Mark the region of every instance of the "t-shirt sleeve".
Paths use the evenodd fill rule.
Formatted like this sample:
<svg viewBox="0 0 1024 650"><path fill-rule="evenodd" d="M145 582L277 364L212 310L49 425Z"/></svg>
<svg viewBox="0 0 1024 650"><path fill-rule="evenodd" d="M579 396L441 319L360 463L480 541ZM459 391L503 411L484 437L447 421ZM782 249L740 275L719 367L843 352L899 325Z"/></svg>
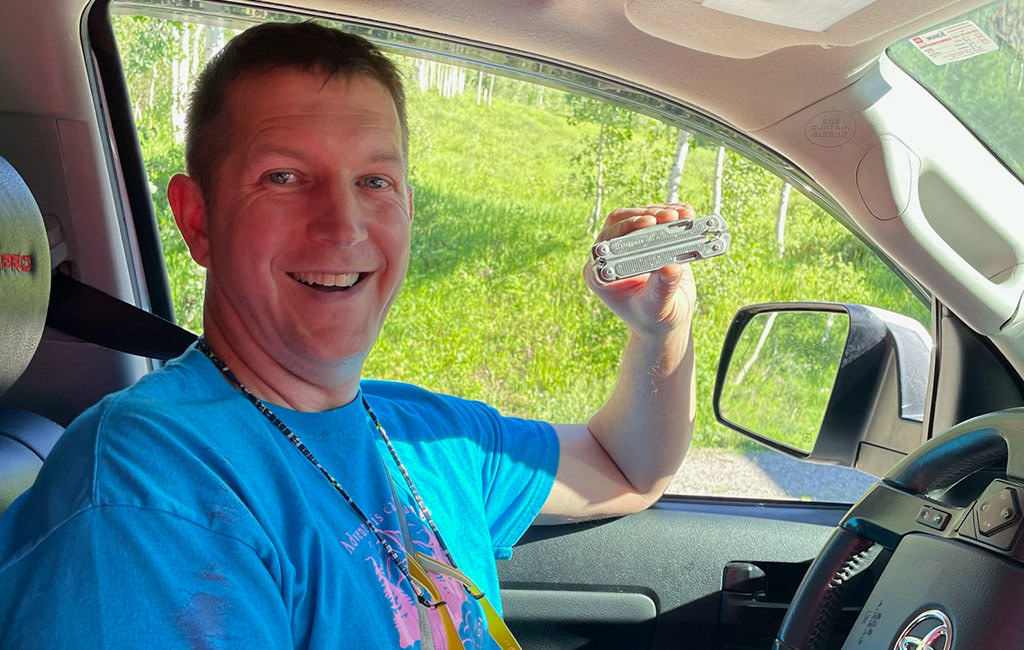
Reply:
<svg viewBox="0 0 1024 650"><path fill-rule="evenodd" d="M510 556L512 547L534 520L549 493L556 473L558 460L558 443L554 429L548 422L503 416L494 408L478 402L472 402L472 416L478 426L489 433L483 446L484 454L483 472L484 504L496 559L504 559Z"/></svg>
<svg viewBox="0 0 1024 650"><path fill-rule="evenodd" d="M84 509L60 525L25 554L0 569L0 584L17 594L0 613L0 636L6 647L30 648L89 647L142 647L265 648L292 647L289 615L275 581L255 550L243 542L164 511L125 506L97 506Z"/></svg>

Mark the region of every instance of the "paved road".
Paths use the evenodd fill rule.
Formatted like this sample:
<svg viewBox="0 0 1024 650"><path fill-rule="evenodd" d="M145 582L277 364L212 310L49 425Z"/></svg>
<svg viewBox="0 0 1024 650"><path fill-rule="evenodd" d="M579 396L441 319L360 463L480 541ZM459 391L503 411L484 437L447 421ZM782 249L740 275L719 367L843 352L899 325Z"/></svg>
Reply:
<svg viewBox="0 0 1024 650"><path fill-rule="evenodd" d="M741 454L706 448L692 448L678 473L666 491L671 494L692 494L780 499L851 502L861 495L877 478L849 468L803 462L769 450L762 450Z"/></svg>

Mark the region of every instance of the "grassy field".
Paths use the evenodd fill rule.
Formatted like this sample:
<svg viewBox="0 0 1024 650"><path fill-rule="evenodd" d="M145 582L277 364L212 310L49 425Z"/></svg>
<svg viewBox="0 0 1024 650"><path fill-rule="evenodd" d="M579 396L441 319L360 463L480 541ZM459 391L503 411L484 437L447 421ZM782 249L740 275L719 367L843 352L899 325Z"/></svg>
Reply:
<svg viewBox="0 0 1024 650"><path fill-rule="evenodd" d="M518 86L506 80L498 84L491 106L477 104L475 91L449 98L410 86L411 172L416 207L410 271L364 374L418 383L432 389L488 401L507 413L560 421L583 421L602 403L612 384L625 337L624 327L586 289L579 274L593 238L586 221L592 204L581 180L593 171L581 163L600 126L586 121L570 124L569 105L561 93L513 92ZM737 307L753 302L806 299L860 302L900 311L927 322L927 309L853 236L794 190L789 201L785 254L778 255L773 232L780 180L731 152L726 159L722 212L734 233L730 255L698 263L699 306L693 329L698 357L698 418L695 445L743 449L751 445L713 421L710 398L718 352L729 320ZM184 326L200 331L203 271L192 263L175 229L162 191L170 174L182 168L180 145L170 136L171 128L149 116L140 122L140 139L150 177L177 317ZM606 209L621 203L660 202L675 130L663 127L630 130L619 175L637 182L623 182L605 198ZM700 212L710 210L716 144L697 141L690 147L679 194ZM145 79L128 82L145 88Z"/></svg>
<svg viewBox="0 0 1024 650"><path fill-rule="evenodd" d="M625 329L586 289L579 274L592 240L585 222L591 202L574 181L573 157L598 127L592 124L570 125L557 106L527 106L495 99L491 108L480 110L471 93L446 100L431 92L413 93L409 100L412 119L412 181L416 188L413 259L408 279L368 365L367 374L411 381L438 390L486 400L508 412L560 421L582 421L602 403L613 383ZM778 257L773 231L780 180L742 158L728 154L722 212L731 225L734 238L730 255L696 264L700 307L693 327L698 358L698 422L694 442L698 445L745 447L733 433L714 422L709 403L715 368L724 332L736 307L753 302L802 299L855 301L890 308L927 321L927 310L859 241L809 201L793 191L789 207L785 256ZM679 194L701 212L710 210L715 151L713 145L691 147ZM661 201L662 195L606 197L606 204ZM638 150L646 145L641 134L635 135Z"/></svg>

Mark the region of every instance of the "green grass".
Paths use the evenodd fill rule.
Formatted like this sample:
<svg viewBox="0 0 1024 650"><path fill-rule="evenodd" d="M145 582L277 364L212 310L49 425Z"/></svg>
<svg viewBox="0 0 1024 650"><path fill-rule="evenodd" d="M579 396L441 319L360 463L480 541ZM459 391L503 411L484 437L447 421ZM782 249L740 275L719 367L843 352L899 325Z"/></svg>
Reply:
<svg viewBox="0 0 1024 650"><path fill-rule="evenodd" d="M568 126L564 115L495 99L484 121L473 115L480 110L470 94L446 100L429 93L410 93L412 182L416 189L412 257L409 274L366 369L366 374L413 382L437 390L485 400L507 412L560 421L582 421L601 404L611 385L625 329L587 292L579 273L592 239L584 223L589 207L586 197L570 191L567 171L582 129Z"/></svg>
<svg viewBox="0 0 1024 650"><path fill-rule="evenodd" d="M490 109L480 109L471 95L448 99L414 91L409 102L413 118L412 179L417 189L412 262L408 279L366 368L368 374L414 382L433 389L485 400L507 412L559 421L584 421L603 401L613 382L625 335L624 327L587 292L579 273L592 239L585 222L591 202L572 182L572 157L597 128L593 125L570 126L564 116L550 109L496 101ZM863 302L907 313L927 322L927 310L856 238L797 192L790 194L785 255L777 256L773 228L780 181L755 165L729 153L723 211L734 235L731 254L696 264L700 300L693 330L698 357L698 421L693 444L746 450L751 445L714 421L709 404L715 369L724 332L736 308L744 304L776 300L816 299ZM692 146L679 192L700 211L710 210L715 149ZM610 196L605 205L613 208L618 197ZM638 200L661 201L654 194Z"/></svg>
<svg viewBox="0 0 1024 650"><path fill-rule="evenodd" d="M775 314L761 313L750 320L736 344L729 370L723 383L721 409L724 417L750 430L804 452L810 452L822 421L845 345L849 323L845 314L814 312L783 312Z"/></svg>
<svg viewBox="0 0 1024 650"><path fill-rule="evenodd" d="M582 163L600 128L587 120L570 125L571 104L549 88L543 95L519 82L499 79L492 105L476 105L475 83L462 95L446 99L408 83L411 142L410 178L415 189L412 261L408 276L364 372L368 375L413 382L432 389L488 401L506 413L558 421L583 421L600 406L613 385L626 328L587 291L579 273L593 239L587 219L593 201L584 188L594 169ZM773 230L780 180L731 152L727 158L722 211L734 235L730 254L696 264L699 303L694 323L698 388L695 445L745 450L754 446L713 420L710 397L718 354L728 322L739 306L755 302L804 299L862 302L909 314L927 323L927 310L857 239L797 192L790 194L785 256L776 253ZM201 329L203 271L192 262L176 230L163 193L169 176L183 167L182 152L170 124L170 95L166 88L170 58L157 49L126 68L138 113L140 142L148 172L178 321L196 332ZM642 118L621 132L632 149L620 152L608 172L612 188L605 197L605 211L618 205L662 201L675 131ZM715 147L691 144L679 194L701 213L711 208ZM131 40L132 30L155 29L154 24L115 19L119 41Z"/></svg>

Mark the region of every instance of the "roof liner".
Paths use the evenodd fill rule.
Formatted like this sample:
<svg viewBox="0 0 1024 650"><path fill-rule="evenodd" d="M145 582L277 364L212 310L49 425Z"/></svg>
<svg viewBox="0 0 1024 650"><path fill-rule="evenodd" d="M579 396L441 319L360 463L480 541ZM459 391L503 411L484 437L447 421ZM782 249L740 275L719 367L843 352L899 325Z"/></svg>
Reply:
<svg viewBox="0 0 1024 650"><path fill-rule="evenodd" d="M963 4L953 0L938 2L931 0L877 0L823 31L811 31L783 26L730 14L704 6L702 0L628 0L625 8L626 16L638 30L680 46L714 55L733 58L754 58L785 48L804 45L830 47L859 45L887 35L903 26L925 19L946 7ZM821 5L829 5L825 0L820 0ZM884 38L885 43L891 42L891 38ZM930 25L938 20L929 20Z"/></svg>
<svg viewBox="0 0 1024 650"><path fill-rule="evenodd" d="M505 0L433 0L304 0L309 8L493 45L591 69L661 93L703 110L747 133L754 133L845 87L892 42L979 6L987 0L879 0L820 33L777 26L701 7L699 0L535 0L512 2ZM742 49L731 43L743 39L751 42ZM645 25L642 31L633 21Z"/></svg>

